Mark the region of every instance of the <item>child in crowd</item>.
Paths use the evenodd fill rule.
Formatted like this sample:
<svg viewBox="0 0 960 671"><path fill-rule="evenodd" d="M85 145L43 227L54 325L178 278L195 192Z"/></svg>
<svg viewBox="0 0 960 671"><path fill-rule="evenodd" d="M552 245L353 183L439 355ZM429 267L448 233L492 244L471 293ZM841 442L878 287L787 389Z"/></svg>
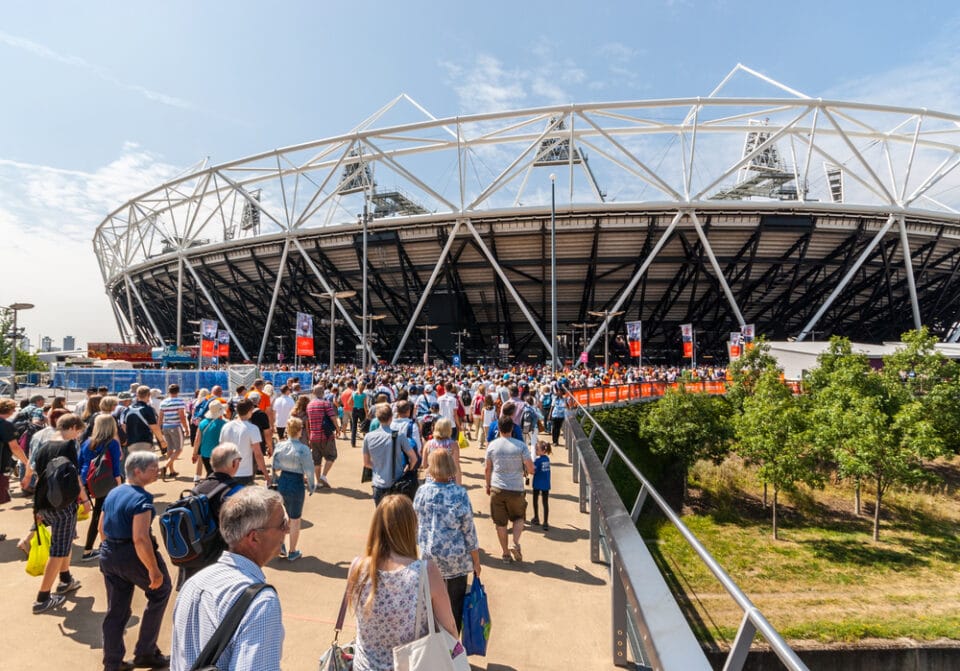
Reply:
<svg viewBox="0 0 960 671"><path fill-rule="evenodd" d="M543 514L542 527L543 531L549 531L549 493L551 486L550 463L551 445L545 441L539 441L536 445L536 458L534 462L533 489L533 518L530 525L540 525L538 506L538 499L542 494L543 502Z"/></svg>
<svg viewBox="0 0 960 671"><path fill-rule="evenodd" d="M496 418L496 408L493 396L487 395L484 399L482 413L482 425L483 429L480 435L480 449L484 449L485 439L488 433L491 424Z"/></svg>

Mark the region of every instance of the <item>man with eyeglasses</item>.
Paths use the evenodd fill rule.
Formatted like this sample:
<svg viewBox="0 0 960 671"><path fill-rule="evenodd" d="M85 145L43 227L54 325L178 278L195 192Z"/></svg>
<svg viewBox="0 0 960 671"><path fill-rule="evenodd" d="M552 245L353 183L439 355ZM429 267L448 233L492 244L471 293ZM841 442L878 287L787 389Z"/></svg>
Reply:
<svg viewBox="0 0 960 671"><path fill-rule="evenodd" d="M234 603L251 584L266 582L262 567L277 556L289 523L280 494L275 491L259 487L244 487L224 503L220 516L220 530L228 546L216 563L202 570L184 584L175 604L171 660L171 671L188 671L194 664L203 648L212 636ZM275 590L267 588L260 591L250 604L225 650L215 664L221 669L247 669L259 671L279 671L284 635L280 602Z"/></svg>
<svg viewBox="0 0 960 671"><path fill-rule="evenodd" d="M219 520L221 508L227 499L238 492L244 485L234 478L242 461L239 449L233 443L223 442L213 449L210 460L212 469L211 474L197 484L192 490L194 494L202 494L206 496L209 504L212 518ZM204 568L216 562L228 545L219 534L214 543L207 547L203 557L198 561L196 566L187 567L181 566L177 585L180 589L186 580Z"/></svg>

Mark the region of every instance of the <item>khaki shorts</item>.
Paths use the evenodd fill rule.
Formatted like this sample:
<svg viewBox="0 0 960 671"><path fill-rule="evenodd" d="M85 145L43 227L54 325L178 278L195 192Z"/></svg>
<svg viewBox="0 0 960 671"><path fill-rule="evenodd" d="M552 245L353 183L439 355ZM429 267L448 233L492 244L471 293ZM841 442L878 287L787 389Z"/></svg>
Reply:
<svg viewBox="0 0 960 671"><path fill-rule="evenodd" d="M183 446L183 435L181 427L162 428L162 434L166 443L167 451L168 456L173 457L181 453Z"/></svg>
<svg viewBox="0 0 960 671"><path fill-rule="evenodd" d="M490 513L496 526L505 527L510 522L524 519L527 504L524 491L516 491L502 490L495 488L491 488Z"/></svg>
<svg viewBox="0 0 960 671"><path fill-rule="evenodd" d="M127 452L144 451L154 451L154 446L153 442L138 442L134 443L130 443L127 447Z"/></svg>
<svg viewBox="0 0 960 671"><path fill-rule="evenodd" d="M331 462L335 461L338 455L335 438L329 438L316 441L310 440L311 455L315 466L320 466L324 460Z"/></svg>

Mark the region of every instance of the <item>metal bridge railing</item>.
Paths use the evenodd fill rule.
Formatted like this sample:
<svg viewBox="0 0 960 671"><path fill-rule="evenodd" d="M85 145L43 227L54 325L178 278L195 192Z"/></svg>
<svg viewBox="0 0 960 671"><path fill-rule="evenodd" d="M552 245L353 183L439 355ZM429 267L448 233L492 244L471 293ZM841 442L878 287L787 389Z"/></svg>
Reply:
<svg viewBox="0 0 960 671"><path fill-rule="evenodd" d="M612 648L614 664L622 668L637 663L649 668L667 671L705 671L712 668L703 649L636 526L643 505L651 499L680 533L741 609L743 614L737 635L725 662L724 671L741 671L755 635L760 634L788 671L806 671L807 667L666 502L586 408L578 403L577 416L566 419L563 429L574 481L579 484L580 512L590 513L590 543L591 561L604 564L603 553L609 563L612 588ZM640 490L629 513L610 479L608 469L614 457L619 458L640 484ZM610 445L602 461L594 450L592 440L598 431ZM586 416L592 423L591 435L586 434L579 420Z"/></svg>

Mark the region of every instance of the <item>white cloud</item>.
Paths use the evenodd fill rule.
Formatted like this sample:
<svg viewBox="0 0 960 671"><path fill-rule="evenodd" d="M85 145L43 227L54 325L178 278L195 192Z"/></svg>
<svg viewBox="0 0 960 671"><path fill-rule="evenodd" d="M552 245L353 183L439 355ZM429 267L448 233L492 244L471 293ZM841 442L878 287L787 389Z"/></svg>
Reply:
<svg viewBox="0 0 960 671"><path fill-rule="evenodd" d="M75 335L80 344L98 340L114 340L118 338L115 320L104 292L103 282L92 246L93 232L106 215L134 196L175 176L181 169L131 143L126 143L116 159L92 172L88 172L0 159L0 239L8 253L0 267L0 305L19 300L33 302L37 307L23 314L23 322L35 345L39 335L50 335L57 343L63 335Z"/></svg>
<svg viewBox="0 0 960 671"><path fill-rule="evenodd" d="M0 31L0 44L32 53L37 56L83 70L122 89L137 93L151 101L182 109L195 109L194 105L189 101L153 90L137 84L129 84L121 81L106 69L91 63L78 56L62 54L43 45L22 37L11 35Z"/></svg>

